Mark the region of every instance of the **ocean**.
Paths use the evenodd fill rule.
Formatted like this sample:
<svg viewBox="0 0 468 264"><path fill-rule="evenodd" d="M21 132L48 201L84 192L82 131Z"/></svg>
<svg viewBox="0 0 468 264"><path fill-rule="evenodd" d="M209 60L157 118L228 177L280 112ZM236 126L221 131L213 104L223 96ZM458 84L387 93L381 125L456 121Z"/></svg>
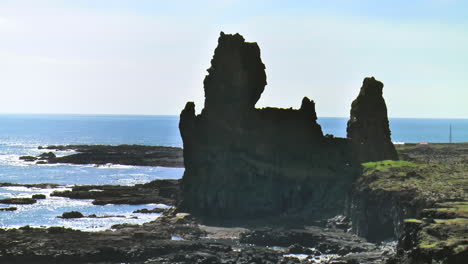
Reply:
<svg viewBox="0 0 468 264"><path fill-rule="evenodd" d="M1 114L0 119L0 182L19 183L53 183L62 185L61 189L66 189L75 184L110 184L131 185L148 182L157 179L177 179L182 177L184 170L179 168L147 167L114 165L97 167L92 165L31 165L18 159L23 155L38 155L44 151L38 150L38 146L66 144L133 144L175 146L182 147L182 142L178 128L179 116L142 116L120 115ZM33 194L40 193L46 194L48 198L32 205L17 205L18 210L10 212L0 212L0 227L17 227L27 225L39 227L62 226L91 231L107 229L113 224L124 223L143 223L154 219L159 214L137 214L132 211L143 208L168 207L162 204L134 205L114 205L98 206L92 205L91 200L75 200L58 197L48 197L53 189L39 189L19 187L0 187L0 198L17 197L29 197ZM452 126L452 142L468 142L468 119L427 119L391 118L390 122L393 142L449 142L449 127ZM338 137L346 137L346 118L318 118L324 134L332 134ZM86 215L95 214L99 216L108 215L120 215L125 217L114 217L94 219L78 219L68 220L57 218L61 213L73 210L79 211ZM70 152L56 152L57 155L66 155Z"/></svg>
<svg viewBox="0 0 468 264"><path fill-rule="evenodd" d="M411 118L390 118L389 121L390 122L391 136L393 142L419 143L420 142L443 143L448 143L450 139L450 125L452 128L452 142L468 142L468 119L433 119ZM318 118L318 123L321 124L322 128L324 134L331 134L337 137L346 137L346 127L348 118Z"/></svg>

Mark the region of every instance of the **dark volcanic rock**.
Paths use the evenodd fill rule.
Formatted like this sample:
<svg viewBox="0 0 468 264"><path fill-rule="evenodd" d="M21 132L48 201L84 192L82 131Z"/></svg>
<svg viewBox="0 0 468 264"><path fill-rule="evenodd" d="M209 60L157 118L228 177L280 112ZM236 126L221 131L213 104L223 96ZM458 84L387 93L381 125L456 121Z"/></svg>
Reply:
<svg viewBox="0 0 468 264"><path fill-rule="evenodd" d="M287 247L293 245L309 248L315 248L323 253L344 255L353 252L359 252L370 251L374 249L375 245L367 242L363 239L351 234L338 230L325 230L322 228L310 226L302 229L263 228L247 232L241 234L239 242L244 243L267 246L280 246Z"/></svg>
<svg viewBox="0 0 468 264"><path fill-rule="evenodd" d="M186 170L182 181L183 199L181 208L199 216L215 218L240 218L283 214L294 215L306 214L305 218L313 218L325 215L330 217L343 210L345 198L354 178L359 172L360 166L353 157L347 139L324 137L316 115L314 102L307 98L303 98L300 110L271 108L256 109L255 105L266 85L265 67L260 58L260 49L256 43L247 43L241 35L228 35L221 33L210 68L204 82L205 92L205 107L200 115L195 116L195 105L189 101L181 114L180 129L184 144L184 162Z"/></svg>
<svg viewBox="0 0 468 264"><path fill-rule="evenodd" d="M46 199L46 195L42 194L36 194L32 195L32 198L37 200L38 199Z"/></svg>
<svg viewBox="0 0 468 264"><path fill-rule="evenodd" d="M180 252L175 251L163 256L150 259L144 263L147 264L174 263L186 264L199 263L209 264L228 263L250 263L267 264L278 263L285 264L300 263L300 261L296 259L287 260L283 258L279 253L272 250L261 248L246 248L241 251L233 251L231 247L224 245L210 244L212 245L204 246L200 245L197 250L187 250Z"/></svg>
<svg viewBox="0 0 468 264"><path fill-rule="evenodd" d="M0 208L0 211L16 211L17 209L17 207L8 207L4 208Z"/></svg>
<svg viewBox="0 0 468 264"><path fill-rule="evenodd" d="M290 254L298 254L317 255L322 255L320 254L322 253L317 250L312 249L302 246L299 244L294 244L286 249L286 252Z"/></svg>
<svg viewBox="0 0 468 264"><path fill-rule="evenodd" d="M223 250L210 249L211 245L202 242L170 241L171 234L176 227L155 222L147 225L137 227L105 232L82 232L61 227L51 227L47 229L31 228L27 226L17 229L4 230L0 228L0 246L2 250L0 257L0 263L142 263L149 258L161 257L178 252L186 254L192 254L198 251L206 251L214 254ZM222 246L224 251L231 249L227 246ZM188 232L189 227L184 223Z"/></svg>
<svg viewBox="0 0 468 264"><path fill-rule="evenodd" d="M266 82L265 66L261 60L260 55L260 49L256 43L246 43L243 37L239 34L231 35L225 35L222 31L217 47L209 69L204 81L205 97L205 106L204 110L207 114L216 115L223 119L234 120L244 113L255 109L255 105L264 89Z"/></svg>
<svg viewBox="0 0 468 264"><path fill-rule="evenodd" d="M179 198L180 194L179 184L179 180L157 180L144 184L138 184L134 186L104 185L86 185L73 187L71 191L55 191L50 195L53 196L65 197L75 199L94 199L93 204L97 205L116 204L138 204L161 203L169 205L174 205Z"/></svg>
<svg viewBox="0 0 468 264"><path fill-rule="evenodd" d="M346 216L342 215L338 215L334 217L327 220L326 225L326 227L330 228L346 230L350 229L351 227L350 219Z"/></svg>
<svg viewBox="0 0 468 264"><path fill-rule="evenodd" d="M56 155L52 152L47 152L40 154L38 157L39 160L45 160L52 161L56 159Z"/></svg>
<svg viewBox="0 0 468 264"><path fill-rule="evenodd" d="M0 199L0 204L33 204L37 202L35 199L29 198L6 198L4 199Z"/></svg>
<svg viewBox="0 0 468 264"><path fill-rule="evenodd" d="M31 184L30 184L8 183L0 183L0 187L19 187L36 188L45 189L56 188L60 186L61 185L50 183Z"/></svg>
<svg viewBox="0 0 468 264"><path fill-rule="evenodd" d="M149 166L178 167L183 167L183 153L181 148L173 147L134 145L120 145L116 146L106 145L53 145L45 147L41 147L38 149L60 150L58 151L73 150L79 153L58 157L52 152L41 153L36 159L40 160L35 164L45 164L44 160L48 163L60 163L83 164L96 164L100 165L107 164L119 164L126 165ZM28 161L34 161L33 157L27 156L19 158Z"/></svg>
<svg viewBox="0 0 468 264"><path fill-rule="evenodd" d="M162 213L166 211L167 209L162 208L158 208L148 209L145 208L143 209L133 211L133 213L141 213L145 214L154 213Z"/></svg>
<svg viewBox="0 0 468 264"><path fill-rule="evenodd" d="M38 160L38 158L33 156L29 156L30 155L26 156L20 156L19 159L22 160L29 162L32 162Z"/></svg>
<svg viewBox="0 0 468 264"><path fill-rule="evenodd" d="M281 262L283 258L281 253L270 249L238 245L242 250L234 250L230 245L201 239L207 235L198 228L196 224L186 217L180 217L172 211L152 222L141 225L126 225L114 226L116 230L97 232L82 232L61 227L51 227L47 229L42 229L26 227L8 230L0 229L0 245L2 249L0 256L0 263L136 263L255 263L297 263L299 262L287 261ZM184 237L182 241L171 241L172 236Z"/></svg>
<svg viewBox="0 0 468 264"><path fill-rule="evenodd" d="M355 154L361 162L385 160L397 160L398 156L394 146L391 140L391 135L385 101L382 95L383 83L372 78L365 78L358 97L353 102L351 108L351 114L347 129L347 137L351 139L353 149Z"/></svg>
<svg viewBox="0 0 468 264"><path fill-rule="evenodd" d="M61 217L62 218L67 219L78 218L82 218L85 216L80 212L76 211L73 211L69 212L64 212Z"/></svg>

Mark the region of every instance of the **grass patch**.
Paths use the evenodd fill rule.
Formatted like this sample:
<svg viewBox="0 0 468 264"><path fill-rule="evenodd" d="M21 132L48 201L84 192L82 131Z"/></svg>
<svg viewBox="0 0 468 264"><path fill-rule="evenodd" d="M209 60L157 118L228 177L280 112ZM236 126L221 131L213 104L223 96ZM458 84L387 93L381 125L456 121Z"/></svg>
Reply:
<svg viewBox="0 0 468 264"><path fill-rule="evenodd" d="M423 222L423 221L416 219L405 219L404 222L407 223L417 223L422 224Z"/></svg>
<svg viewBox="0 0 468 264"><path fill-rule="evenodd" d="M414 195L407 196L415 199L424 200L430 203L437 203L451 200L468 201L468 144L435 144L427 146L409 146L408 150L404 150L398 149L400 157L404 160L390 160L362 163L363 171L361 177L357 182L357 188L362 189L382 190L393 192L405 191ZM461 209L467 213L462 215L468 215L468 205L464 204ZM442 207L452 207L456 204L441 206Z"/></svg>
<svg viewBox="0 0 468 264"><path fill-rule="evenodd" d="M433 248L437 247L437 243L421 242L419 245L420 248L426 248L424 249Z"/></svg>
<svg viewBox="0 0 468 264"><path fill-rule="evenodd" d="M468 219L466 218L455 218L453 219L436 219L434 220L436 224L453 225L466 225L468 228Z"/></svg>
<svg viewBox="0 0 468 264"><path fill-rule="evenodd" d="M381 171L387 171L394 168L407 167L415 167L422 166L415 163L408 161L400 160L396 161L392 160L386 160L382 161L372 162L363 163L362 165L364 168Z"/></svg>

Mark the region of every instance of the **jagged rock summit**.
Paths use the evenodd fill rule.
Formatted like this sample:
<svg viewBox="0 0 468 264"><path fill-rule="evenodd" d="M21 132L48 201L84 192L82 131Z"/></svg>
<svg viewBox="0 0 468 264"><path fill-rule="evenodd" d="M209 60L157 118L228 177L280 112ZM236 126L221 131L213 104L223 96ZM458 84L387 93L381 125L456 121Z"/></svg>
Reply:
<svg viewBox="0 0 468 264"><path fill-rule="evenodd" d="M181 183L183 196L179 207L203 219L244 219L248 217L284 216L303 219L315 219L335 215L343 211L347 195L355 178L360 173L360 165L348 139L324 136L321 127L317 122L315 103L307 97L303 98L300 109L254 108L266 85L265 67L260 56L260 49L256 43L245 42L244 38L238 34L233 35L221 33L208 73L204 80L205 98L205 105L200 115L195 115L195 106L193 102L188 102L181 114L179 126L184 145L184 158L185 172Z"/></svg>
<svg viewBox="0 0 468 264"><path fill-rule="evenodd" d="M266 84L265 66L261 60L260 55L260 50L257 43L246 43L243 37L239 34L231 35L225 35L222 31L215 52L215 54L211 62L211 66L208 70L209 75L204 79L205 103L204 113L219 115L230 118L234 116L254 109L256 103L260 98Z"/></svg>

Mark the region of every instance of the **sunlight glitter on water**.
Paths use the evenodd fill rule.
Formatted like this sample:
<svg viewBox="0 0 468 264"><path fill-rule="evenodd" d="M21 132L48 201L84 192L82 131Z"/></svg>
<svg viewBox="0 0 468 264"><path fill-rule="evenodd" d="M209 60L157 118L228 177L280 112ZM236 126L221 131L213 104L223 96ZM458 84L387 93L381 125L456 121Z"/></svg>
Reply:
<svg viewBox="0 0 468 264"><path fill-rule="evenodd" d="M33 162L25 162L19 159L20 156L37 156L44 152L52 152L58 156L70 155L75 151L60 151L44 149L38 149L38 146L77 144L105 144L110 145L131 144L173 146L182 146L178 126L179 118L164 116L119 116L97 115L46 115L8 114L0 116L0 183L36 184L41 183L51 183L69 187L75 185L132 185L145 183L158 179L180 179L184 172L184 168L139 167L122 165L106 165L102 166L86 165L51 164L37 165ZM84 230L99 230L109 228L112 224L123 223L142 223L155 219L159 214L136 214L132 211L145 208L150 209L161 205L119 205L97 206L91 204L91 200L75 200L58 197L49 197L51 190L17 187L0 188L0 198L17 197L29 197L37 193L45 194L48 198L31 205L10 205L18 208L17 211L0 211L0 227L17 227L26 225L35 226L49 226L53 225L77 228ZM57 218L61 213L74 210L79 211L86 215L94 214L98 216L111 215L118 215L122 217L98 218L85 218L69 220ZM0 205L0 207L10 207L7 205Z"/></svg>
<svg viewBox="0 0 468 264"><path fill-rule="evenodd" d="M50 194L54 191L60 191L69 190L74 184L85 185L101 184L132 185L144 183L157 179L180 179L185 169L175 168L151 167L119 165L106 165L102 166L90 165L49 164L37 165L19 160L20 155L10 154L0 155L0 182L23 183L52 183L64 185L60 188L30 188L18 186L0 188L0 198L30 197L34 194L44 194L48 198L31 205L0 205L0 207L16 207L17 211L0 211L0 227L7 228L13 228L28 225L34 227L62 226L87 231L98 231L108 229L113 225L126 223L133 224L142 224L156 219L160 214L149 214L133 213L133 211L146 208L151 209L156 207L165 208L169 206L152 204L142 205L115 205L97 206L92 204L92 200L79 200L60 197L51 197ZM99 217L105 216L105 218L60 219L56 217L67 211L79 211L85 215L95 214Z"/></svg>
<svg viewBox="0 0 468 264"><path fill-rule="evenodd" d="M97 231L110 229L112 225L125 223L134 224L140 224L151 221L156 219L161 214L151 214L133 213L133 211L145 208L149 209L158 208L171 208L169 206L162 204L128 205L113 205L97 206L92 204L92 200L81 200L50 196L53 191L59 190L62 191L70 188L58 188L44 189L20 187L2 187L0 190L0 198L21 197L30 197L34 194L44 194L48 198L41 200L37 200L37 203L30 205L1 205L2 208L9 207L16 207L17 211L6 211L0 212L0 227L5 228L13 228L28 225L34 227L62 226L87 231ZM93 214L99 217L105 216L105 218L93 218L63 219L56 217L67 211L78 211L82 213L86 216Z"/></svg>

